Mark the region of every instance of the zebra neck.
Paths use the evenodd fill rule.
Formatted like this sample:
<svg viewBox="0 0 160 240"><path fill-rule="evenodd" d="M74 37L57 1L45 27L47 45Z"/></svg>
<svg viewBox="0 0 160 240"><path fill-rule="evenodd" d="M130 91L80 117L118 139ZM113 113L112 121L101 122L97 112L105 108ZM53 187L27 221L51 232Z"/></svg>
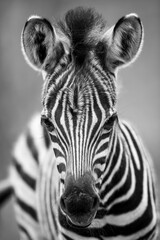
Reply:
<svg viewBox="0 0 160 240"><path fill-rule="evenodd" d="M121 131L120 130L119 126L116 126L112 135L110 150L108 155L106 167L102 183L101 190L100 198L102 199L102 203L105 203L105 209L107 205L108 210L112 208L113 202L118 201L122 198L123 198L127 199L131 194L135 187L135 164L133 163L131 153L130 153L128 145L123 136ZM140 171L139 174L142 175L144 171Z"/></svg>
<svg viewBox="0 0 160 240"><path fill-rule="evenodd" d="M101 218L106 215L104 222L106 223L120 226L130 224L135 221L139 229L148 226L151 228L155 226L156 220L156 213L155 204L154 191L152 183L152 179L146 157L143 150L143 147L139 141L135 137L134 132L126 125L122 123L118 125L112 137L112 145L110 149L110 153L107 160L107 166L104 173L104 179L102 183L100 195L100 208L97 217Z"/></svg>

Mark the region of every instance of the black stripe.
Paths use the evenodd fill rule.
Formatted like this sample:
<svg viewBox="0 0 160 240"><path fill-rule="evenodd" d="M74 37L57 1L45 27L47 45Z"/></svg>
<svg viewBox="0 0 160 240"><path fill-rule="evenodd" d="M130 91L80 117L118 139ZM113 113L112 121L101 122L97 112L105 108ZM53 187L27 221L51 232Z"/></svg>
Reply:
<svg viewBox="0 0 160 240"><path fill-rule="evenodd" d="M55 154L56 158L61 157L65 158L64 157L64 156L59 149L55 148L53 148L53 150Z"/></svg>
<svg viewBox="0 0 160 240"><path fill-rule="evenodd" d="M45 127L42 125L43 131L44 140L46 148L48 149L49 148L51 143L49 134L48 133Z"/></svg>
<svg viewBox="0 0 160 240"><path fill-rule="evenodd" d="M65 184L64 179L60 179L60 182L64 185Z"/></svg>
<svg viewBox="0 0 160 240"><path fill-rule="evenodd" d="M28 240L33 240L27 230L20 224L18 224L19 229L26 235Z"/></svg>
<svg viewBox="0 0 160 240"><path fill-rule="evenodd" d="M100 157L95 160L93 164L93 168L94 167L98 164L102 164L101 165L105 163L106 161L106 156L102 156L104 157Z"/></svg>
<svg viewBox="0 0 160 240"><path fill-rule="evenodd" d="M64 163L59 163L61 164L57 164L57 168L59 173L66 172L66 167Z"/></svg>
<svg viewBox="0 0 160 240"><path fill-rule="evenodd" d="M34 140L29 130L28 130L26 135L26 139L27 145L30 150L32 155L36 162L38 162L38 156L39 158L38 153L38 151L35 145Z"/></svg>
<svg viewBox="0 0 160 240"><path fill-rule="evenodd" d="M25 172L22 167L16 160L17 159L13 158L13 163L17 171L26 184L34 190L35 190L36 186L36 180L34 179Z"/></svg>
<svg viewBox="0 0 160 240"><path fill-rule="evenodd" d="M6 185L6 183L4 187L3 186L3 182L4 181L0 182L0 208L1 206L1 205L5 203L6 200L8 200L8 198L12 195L13 191L13 189L11 185L10 184L10 183ZM1 184L2 182L2 186L1 188Z"/></svg>
<svg viewBox="0 0 160 240"><path fill-rule="evenodd" d="M67 234L62 233L64 239L67 240L75 240L71 238L66 235Z"/></svg>
<svg viewBox="0 0 160 240"><path fill-rule="evenodd" d="M67 146L66 143L65 143L63 138L62 138L60 134L56 134L58 135L58 137L54 136L55 135L50 134L51 140L53 144L56 143L61 147L63 153L65 154L65 149L66 148L67 150ZM65 147L64 149L64 145Z"/></svg>
<svg viewBox="0 0 160 240"><path fill-rule="evenodd" d="M108 146L109 142L107 141L104 143L102 143L104 144L100 146L97 151L96 154L98 154L106 150Z"/></svg>
<svg viewBox="0 0 160 240"><path fill-rule="evenodd" d="M38 219L36 210L30 206L29 205L18 198L16 196L16 201L19 206L28 214L37 222L38 222Z"/></svg>
<svg viewBox="0 0 160 240"><path fill-rule="evenodd" d="M103 140L110 137L111 132L110 131L108 132L102 133L101 138L101 140Z"/></svg>

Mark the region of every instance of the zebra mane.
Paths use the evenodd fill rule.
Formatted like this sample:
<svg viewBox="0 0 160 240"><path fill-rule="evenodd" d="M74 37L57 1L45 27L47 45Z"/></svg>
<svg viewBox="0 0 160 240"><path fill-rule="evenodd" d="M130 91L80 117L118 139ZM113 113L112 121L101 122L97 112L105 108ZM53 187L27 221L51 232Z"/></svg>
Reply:
<svg viewBox="0 0 160 240"><path fill-rule="evenodd" d="M101 15L91 8L85 9L82 7L78 7L76 8L68 11L65 16L64 21L60 21L58 24L66 36L70 39L71 43L72 53L77 63L82 63L85 59L88 52L89 51L93 49L99 41L105 28L106 24L106 22Z"/></svg>

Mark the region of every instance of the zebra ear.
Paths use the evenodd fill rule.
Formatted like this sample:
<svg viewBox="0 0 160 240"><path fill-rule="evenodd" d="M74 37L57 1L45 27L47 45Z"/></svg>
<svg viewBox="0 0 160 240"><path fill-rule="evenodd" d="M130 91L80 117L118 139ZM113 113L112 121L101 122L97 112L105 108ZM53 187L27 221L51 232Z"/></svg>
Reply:
<svg viewBox="0 0 160 240"><path fill-rule="evenodd" d="M42 18L38 16L33 16L28 19L28 20L25 25L23 31L22 30L21 41L22 51L27 62L36 70L44 70L46 71L50 69L54 63L55 59L55 49L58 41L55 29L52 26L50 22L46 19Z"/></svg>
<svg viewBox="0 0 160 240"><path fill-rule="evenodd" d="M107 60L113 69L114 68L124 66L134 61L139 54L141 50L143 43L143 27L141 21L137 15L135 14L130 14L126 16L121 18L116 24L116 25L111 28L106 32L104 36L108 43L109 47L108 46Z"/></svg>

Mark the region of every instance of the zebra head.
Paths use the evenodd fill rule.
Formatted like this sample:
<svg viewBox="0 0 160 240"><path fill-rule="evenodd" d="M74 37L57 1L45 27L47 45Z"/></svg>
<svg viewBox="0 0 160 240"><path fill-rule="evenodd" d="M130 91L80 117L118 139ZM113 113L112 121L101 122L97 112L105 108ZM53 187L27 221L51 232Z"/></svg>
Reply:
<svg viewBox="0 0 160 240"><path fill-rule="evenodd" d="M36 16L31 17L27 22L22 33L22 50L27 61L34 69L42 72L44 80L44 84L42 96L43 108L41 118L46 127L53 143L53 148L57 163L57 166L63 188L60 198L60 205L61 209L71 224L81 227L89 226L96 214L99 204L99 194L104 174L106 167L109 162L108 154L112 143L112 137L117 124L117 114L115 109L116 99L116 75L117 69L130 63L135 60L139 53L142 45L143 37L143 31L141 22L136 14L131 14L121 18L112 28L107 28L105 22L101 16L94 11L90 9L85 10L81 8L69 11L66 15L64 20L53 25L46 19Z"/></svg>

